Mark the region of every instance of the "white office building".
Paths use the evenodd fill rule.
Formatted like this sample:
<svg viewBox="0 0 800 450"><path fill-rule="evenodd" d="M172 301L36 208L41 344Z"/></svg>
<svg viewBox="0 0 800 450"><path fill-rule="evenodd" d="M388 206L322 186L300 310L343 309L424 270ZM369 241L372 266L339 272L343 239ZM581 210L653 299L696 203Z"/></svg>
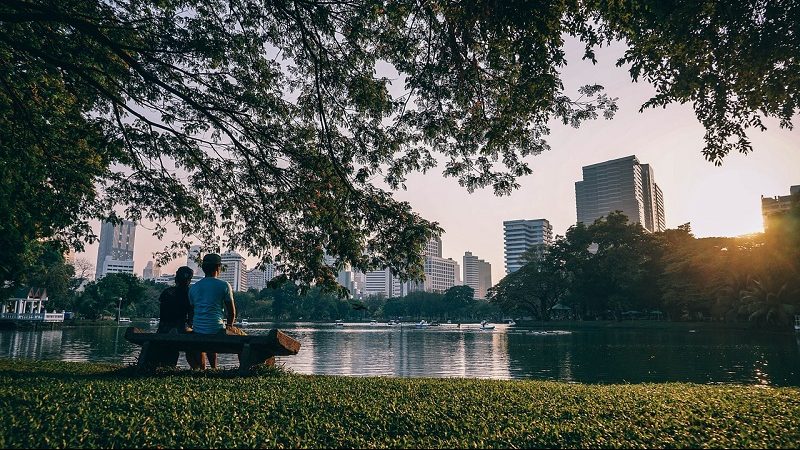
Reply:
<svg viewBox="0 0 800 450"><path fill-rule="evenodd" d="M101 228L95 278L98 279L109 273L134 273L133 264L134 247L136 226L135 222L125 220L116 225L105 221L101 222Z"/></svg>
<svg viewBox="0 0 800 450"><path fill-rule="evenodd" d="M252 289L261 290L267 287L267 283L276 276L276 271L273 264L266 264L263 270L256 267L247 272L247 288Z"/></svg>
<svg viewBox="0 0 800 450"><path fill-rule="evenodd" d="M623 212L631 223L640 223L642 227L651 232L662 231L666 229L663 201L663 193L655 181L653 168L647 164L641 164L634 155L582 167L583 180L575 183L577 222L589 225L598 219L618 210Z"/></svg>
<svg viewBox="0 0 800 450"><path fill-rule="evenodd" d="M426 292L432 292L443 293L452 287L461 284L460 268L458 262L452 259L432 256L425 259L425 276L424 287Z"/></svg>
<svg viewBox="0 0 800 450"><path fill-rule="evenodd" d="M158 278L161 274L161 268L156 262L151 260L147 264L143 271L143 276L141 277L145 280L152 280Z"/></svg>
<svg viewBox="0 0 800 450"><path fill-rule="evenodd" d="M536 219L534 220L512 220L503 222L504 232L504 250L506 275L514 272L524 265L523 256L525 252L534 246L542 244L547 245L551 245L553 240L552 227L547 219Z"/></svg>
<svg viewBox="0 0 800 450"><path fill-rule="evenodd" d="M202 274L201 266L201 247L198 245L192 245L189 249L187 253L187 258L186 265L193 270L195 274Z"/></svg>
<svg viewBox="0 0 800 450"><path fill-rule="evenodd" d="M474 298L486 299L488 290L492 285L491 278L491 265L487 262L466 251L463 258L464 284L474 289Z"/></svg>
<svg viewBox="0 0 800 450"><path fill-rule="evenodd" d="M404 295L402 284L399 279L393 276L390 269L386 268L387 269L366 272L364 275L364 290L363 292L365 296L376 295L381 295L387 298L400 296Z"/></svg>
<svg viewBox="0 0 800 450"><path fill-rule="evenodd" d="M243 292L248 290L248 283L247 268L245 262L245 258L241 255L231 250L220 255L222 260L222 264L223 270L220 275L219 278L230 283L231 286L234 292Z"/></svg>

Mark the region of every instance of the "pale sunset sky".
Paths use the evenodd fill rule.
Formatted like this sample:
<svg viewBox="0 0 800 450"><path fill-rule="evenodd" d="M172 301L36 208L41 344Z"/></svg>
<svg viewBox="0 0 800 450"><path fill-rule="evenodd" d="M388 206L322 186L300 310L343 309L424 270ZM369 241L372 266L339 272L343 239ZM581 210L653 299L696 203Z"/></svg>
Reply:
<svg viewBox="0 0 800 450"><path fill-rule="evenodd" d="M470 194L452 178L443 178L440 169L409 176L406 191L395 192L396 199L408 201L417 212L427 219L438 222L443 228L443 256L457 260L463 271L463 254L468 250L492 265L492 282L496 283L505 275L502 224L504 220L545 218L552 223L554 234L562 235L576 220L574 183L582 178L582 166L631 155L653 168L656 182L663 191L666 222L668 229L689 222L696 237L731 236L763 231L760 206L760 196L788 195L790 186L800 184L800 131L780 129L776 120L767 120L767 132L749 131L754 150L750 155L732 154L726 157L721 167L716 167L702 157L704 129L697 120L690 105L673 104L665 109L649 109L639 114L638 109L655 92L647 82L632 83L625 67L615 68L615 61L625 51L621 43L597 51L598 65L581 60L582 46L572 41L567 44L568 65L562 72L567 95L575 96L580 85L594 83L602 84L611 97L618 97L619 110L612 121L601 119L584 123L578 130L553 121L548 141L552 149L542 155L527 157L534 174L517 180L521 187L510 196L495 197L490 188ZM152 253L165 245L140 226L137 230L135 246L135 273L140 276ZM98 249L96 243L86 247L86 252L77 255L95 264ZM163 269L166 274L184 264L186 260L177 260ZM794 126L800 128L800 118L794 117ZM94 223L95 233L99 234L99 223ZM252 267L256 259L250 258L247 264Z"/></svg>

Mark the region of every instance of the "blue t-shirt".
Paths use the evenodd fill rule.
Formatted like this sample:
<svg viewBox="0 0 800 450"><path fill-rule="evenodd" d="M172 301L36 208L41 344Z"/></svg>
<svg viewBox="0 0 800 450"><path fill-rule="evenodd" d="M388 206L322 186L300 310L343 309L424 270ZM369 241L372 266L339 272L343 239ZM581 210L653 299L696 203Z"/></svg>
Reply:
<svg viewBox="0 0 800 450"><path fill-rule="evenodd" d="M212 277L204 277L193 285L189 291L189 301L194 310L193 324L192 325L193 332L200 334L215 334L225 329L225 315L224 310L226 301L233 303L233 296L231 287L228 282Z"/></svg>

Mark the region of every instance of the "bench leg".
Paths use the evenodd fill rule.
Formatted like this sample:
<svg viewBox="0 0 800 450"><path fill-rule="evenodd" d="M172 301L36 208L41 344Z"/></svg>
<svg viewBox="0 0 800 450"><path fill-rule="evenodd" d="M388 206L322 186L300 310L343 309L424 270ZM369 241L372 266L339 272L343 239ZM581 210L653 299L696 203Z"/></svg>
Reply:
<svg viewBox="0 0 800 450"><path fill-rule="evenodd" d="M249 344L244 344L242 353L239 355L240 365L239 372L242 374L249 374L255 366L262 364L271 366L275 364L275 359L273 355L261 351L255 350Z"/></svg>
<svg viewBox="0 0 800 450"><path fill-rule="evenodd" d="M150 355L151 351L150 347L150 343L149 341L142 344L141 352L138 359L137 366L140 370L145 370L149 368L150 364Z"/></svg>

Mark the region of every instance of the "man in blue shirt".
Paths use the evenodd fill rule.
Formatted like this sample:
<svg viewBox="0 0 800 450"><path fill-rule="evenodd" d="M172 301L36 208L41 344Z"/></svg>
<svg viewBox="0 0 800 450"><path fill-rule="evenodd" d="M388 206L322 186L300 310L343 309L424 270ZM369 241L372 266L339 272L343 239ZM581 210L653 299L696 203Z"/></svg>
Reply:
<svg viewBox="0 0 800 450"><path fill-rule="evenodd" d="M202 263L202 267L205 277L194 284L189 291L189 300L194 312L192 329L193 333L210 335L211 334L243 334L239 329L233 326L236 312L232 289L229 283L218 278L222 263L220 254L212 253L204 256ZM212 369L217 367L217 353L207 353L207 359Z"/></svg>

